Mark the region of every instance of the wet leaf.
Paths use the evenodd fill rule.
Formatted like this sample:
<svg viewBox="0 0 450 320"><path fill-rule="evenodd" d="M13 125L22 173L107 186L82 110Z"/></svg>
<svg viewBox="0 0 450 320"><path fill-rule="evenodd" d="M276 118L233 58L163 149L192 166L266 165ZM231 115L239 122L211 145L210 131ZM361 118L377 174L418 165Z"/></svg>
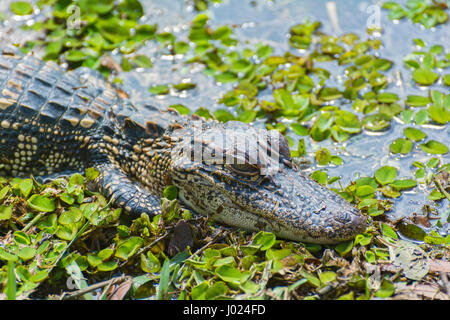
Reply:
<svg viewBox="0 0 450 320"><path fill-rule="evenodd" d="M424 109L420 110L415 114L415 120L416 124L421 125L425 123L428 119L428 111Z"/></svg>
<svg viewBox="0 0 450 320"><path fill-rule="evenodd" d="M399 100L398 94L385 92L383 93L378 94L377 99L379 102L386 103L393 103Z"/></svg>
<svg viewBox="0 0 450 320"><path fill-rule="evenodd" d="M393 182L397 176L397 169L393 167L389 166L385 166L380 168L375 172L375 178L379 184L384 185L388 184Z"/></svg>
<svg viewBox="0 0 450 320"><path fill-rule="evenodd" d="M4 205L0 205L0 221L3 220L9 220L11 218L12 214L13 205L6 206Z"/></svg>
<svg viewBox="0 0 450 320"><path fill-rule="evenodd" d="M364 185L356 188L356 196L363 199L370 198L374 197L375 193L375 189L372 187L368 185Z"/></svg>
<svg viewBox="0 0 450 320"><path fill-rule="evenodd" d="M24 179L19 183L19 187L23 196L26 198L28 197L33 187L33 183L32 179Z"/></svg>
<svg viewBox="0 0 450 320"><path fill-rule="evenodd" d="M28 199L27 203L29 207L35 210L43 212L53 212L56 208L55 202L54 200L47 197L36 194L34 194Z"/></svg>
<svg viewBox="0 0 450 320"><path fill-rule="evenodd" d="M196 86L196 84L194 83L181 83L173 86L175 90L180 91L191 90L195 88Z"/></svg>
<svg viewBox="0 0 450 320"><path fill-rule="evenodd" d="M156 273L160 270L161 266L161 265L158 258L150 251L148 251L146 255L142 254L141 255L141 262L140 264L141 268L144 272L151 273Z"/></svg>
<svg viewBox="0 0 450 320"><path fill-rule="evenodd" d="M421 96L417 95L408 95L405 103L410 106L414 107L418 107L425 106L431 102L430 98L428 97Z"/></svg>
<svg viewBox="0 0 450 320"><path fill-rule="evenodd" d="M428 69L424 68L420 68L413 71L412 76L415 81L419 84L424 85L431 85L437 81L440 75Z"/></svg>
<svg viewBox="0 0 450 320"><path fill-rule="evenodd" d="M31 4L29 2L23 1L16 1L11 3L10 8L13 13L17 15L29 15L33 13L33 9Z"/></svg>
<svg viewBox="0 0 450 320"><path fill-rule="evenodd" d="M385 223L382 223L381 225L383 233L383 235L394 239L398 239L398 237L395 231L389 226Z"/></svg>
<svg viewBox="0 0 450 320"><path fill-rule="evenodd" d="M276 238L274 234L269 232L261 231L257 233L253 239L252 244L257 245L261 245L260 250L265 251L263 250L267 250L270 248L275 244Z"/></svg>
<svg viewBox="0 0 450 320"><path fill-rule="evenodd" d="M342 97L342 93L336 88L332 87L327 87L322 89L321 89L319 93L319 98L322 100L329 101L338 99Z"/></svg>
<svg viewBox="0 0 450 320"><path fill-rule="evenodd" d="M391 123L391 118L387 115L383 113L379 113L377 114L365 116L362 120L362 124L364 128L370 131L381 131L385 130L389 128Z"/></svg>
<svg viewBox="0 0 450 320"><path fill-rule="evenodd" d="M389 148L391 153L398 154L396 153L406 154L410 152L412 150L413 144L410 139L398 138L391 143Z"/></svg>
<svg viewBox="0 0 450 320"><path fill-rule="evenodd" d="M249 275L246 271L242 272L238 269L232 266L228 265L223 265L219 267L218 267L215 272L223 281L228 282L235 284L239 284L242 283L247 280L247 279Z"/></svg>
<svg viewBox="0 0 450 320"><path fill-rule="evenodd" d="M319 165L327 165L331 160L331 155L327 148L320 148L316 153L316 157L315 155L316 160Z"/></svg>
<svg viewBox="0 0 450 320"><path fill-rule="evenodd" d="M404 129L404 135L411 140L415 141L419 141L422 140L428 136L425 133L419 129L413 128L414 127L409 127Z"/></svg>
<svg viewBox="0 0 450 320"><path fill-rule="evenodd" d="M424 237L426 236L426 232L421 228L420 227L413 224L408 223L402 222L396 225L400 233L404 236L410 239L421 241L423 241Z"/></svg>
<svg viewBox="0 0 450 320"><path fill-rule="evenodd" d="M437 141L433 140L429 140L429 141L423 144L420 144L419 147L425 152L432 154L446 154L448 151L448 147L445 145Z"/></svg>
<svg viewBox="0 0 450 320"><path fill-rule="evenodd" d="M149 88L149 92L155 95L164 95L169 93L169 86L167 85L156 85L154 86Z"/></svg>
<svg viewBox="0 0 450 320"><path fill-rule="evenodd" d="M138 249L143 245L144 241L143 239L139 237L133 236L128 239L119 245L116 251L115 256L123 260L126 260L137 252Z"/></svg>
<svg viewBox="0 0 450 320"><path fill-rule="evenodd" d="M375 292L375 296L382 298L386 298L391 296L394 292L395 291L395 287L393 283L391 281L384 279L383 279L381 283L381 285L379 289Z"/></svg>
<svg viewBox="0 0 450 320"><path fill-rule="evenodd" d="M144 55L136 55L132 60L134 64L138 67L143 68L151 68L153 65L151 59Z"/></svg>
<svg viewBox="0 0 450 320"><path fill-rule="evenodd" d="M404 179L402 180L396 180L391 183L390 184L391 187L397 190L401 190L410 189L416 186L417 184L418 183L414 180L408 179Z"/></svg>

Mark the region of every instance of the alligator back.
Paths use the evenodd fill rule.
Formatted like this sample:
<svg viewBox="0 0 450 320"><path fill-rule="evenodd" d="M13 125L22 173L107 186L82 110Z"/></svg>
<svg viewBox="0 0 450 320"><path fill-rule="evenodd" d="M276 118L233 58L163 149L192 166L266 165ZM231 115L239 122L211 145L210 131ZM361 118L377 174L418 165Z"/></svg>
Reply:
<svg viewBox="0 0 450 320"><path fill-rule="evenodd" d="M158 136L164 132L169 124L177 116L160 112L155 108L144 108L140 111L115 89L100 77L93 76L84 68L71 72L66 72L53 62L45 62L32 55L23 56L4 49L0 57L0 173L14 176L27 174L44 175L65 171L81 170L92 161L92 151L89 146L96 145L105 136L120 140L125 148L139 139ZM96 161L101 161L107 154L94 150Z"/></svg>

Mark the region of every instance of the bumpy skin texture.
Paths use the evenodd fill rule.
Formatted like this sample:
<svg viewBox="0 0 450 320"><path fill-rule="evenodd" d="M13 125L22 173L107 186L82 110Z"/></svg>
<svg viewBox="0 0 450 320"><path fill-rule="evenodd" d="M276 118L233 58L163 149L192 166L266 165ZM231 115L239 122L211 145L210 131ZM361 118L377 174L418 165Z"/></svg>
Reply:
<svg viewBox="0 0 450 320"><path fill-rule="evenodd" d="M255 129L248 125L237 122L222 123L182 117L173 110L162 112L151 106L136 107L119 91L86 69L80 69L74 72L63 72L56 64L46 63L31 55L23 56L4 49L0 57L0 175L25 176L30 174L41 176L78 171L93 167L101 172L96 181L100 190L131 214L156 214L160 212L160 197L166 185L177 185L182 203L196 212L208 215L219 222L249 230L271 230L281 237L298 241L321 243L332 243L350 239L365 229L365 217L341 197L297 171L291 160L287 144L283 136L276 132ZM262 157L252 162L252 147L268 150L271 157ZM207 158L198 160L195 155L216 154L219 149L227 159ZM218 144L216 136L224 137Z"/></svg>

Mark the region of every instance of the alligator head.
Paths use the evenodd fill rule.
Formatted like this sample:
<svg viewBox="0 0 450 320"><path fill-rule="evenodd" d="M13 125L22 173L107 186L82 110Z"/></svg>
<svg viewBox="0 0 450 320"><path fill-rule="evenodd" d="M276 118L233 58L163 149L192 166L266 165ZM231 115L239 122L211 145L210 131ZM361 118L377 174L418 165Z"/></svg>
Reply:
<svg viewBox="0 0 450 320"><path fill-rule="evenodd" d="M172 182L178 187L180 199L184 204L199 213L212 217L215 221L253 231L265 230L274 232L277 236L288 239L313 243L333 243L351 239L357 234L365 230L366 220L359 210L352 206L343 198L334 192L324 187L297 170L292 161L286 139L279 132L258 129L242 123L233 121L225 123L200 121L173 132L177 142L172 154Z"/></svg>

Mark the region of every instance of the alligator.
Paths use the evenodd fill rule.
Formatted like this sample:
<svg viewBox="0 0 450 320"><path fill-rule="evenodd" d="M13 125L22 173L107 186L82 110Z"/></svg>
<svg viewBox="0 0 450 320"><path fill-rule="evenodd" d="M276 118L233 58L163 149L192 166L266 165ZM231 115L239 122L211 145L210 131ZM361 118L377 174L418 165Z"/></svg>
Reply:
<svg viewBox="0 0 450 320"><path fill-rule="evenodd" d="M83 171L88 168L95 168L99 174L95 180L96 188L109 198L111 202L133 216L139 216L144 213L152 216L161 212L161 197L166 186L176 185L180 203L196 213L206 215L219 223L251 231L268 230L282 238L302 242L327 244L348 240L365 230L367 218L340 195L314 181L305 173L300 171L292 160L286 138L277 131L257 129L248 124L232 121L224 123L195 116L183 116L173 109L162 110L150 105L133 103L124 91L110 84L103 77L95 77L84 68L66 71L54 62L46 62L31 54L23 55L8 49L2 49L0 55L0 175L42 177Z"/></svg>

